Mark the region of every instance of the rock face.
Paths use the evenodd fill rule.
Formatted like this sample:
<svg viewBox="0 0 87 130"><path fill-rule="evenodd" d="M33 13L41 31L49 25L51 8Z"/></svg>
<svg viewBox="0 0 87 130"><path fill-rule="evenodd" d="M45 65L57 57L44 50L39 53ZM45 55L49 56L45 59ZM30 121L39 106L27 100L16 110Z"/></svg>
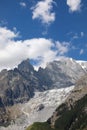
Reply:
<svg viewBox="0 0 87 130"><path fill-rule="evenodd" d="M24 62L21 67L21 65L18 66L18 68L16 68L13 70L6 71L6 70L1 72L0 75L0 94L4 103L7 106L15 104L13 103L23 102L29 100L29 98L30 98L34 95L33 91L34 93L34 88L39 86L38 85L37 83L36 85L37 80L35 76L34 78L33 71L34 71L33 66L31 70L29 70L30 65L29 67L27 66L31 64L28 63L26 66L27 61L24 65ZM23 69L22 67L24 67L24 71ZM33 79L33 84L32 82Z"/></svg>
<svg viewBox="0 0 87 130"><path fill-rule="evenodd" d="M0 106L0 110L4 112L4 113L8 112L5 110L6 108L7 107L12 106L15 104L19 103L23 103L27 101L35 95L33 94L37 91L42 91L40 92L47 90L55 88L58 88L70 86L74 84L78 79L86 73L86 70L83 69L81 65L74 60L73 59L65 58L64 60L64 58L57 61L55 61L47 64L47 66L45 69L39 68L38 72L37 70L36 72L31 64L30 65L29 59L26 60L19 64L18 67L13 70L8 70L10 71L5 70L1 71L0 74L0 102L1 102ZM3 109L1 109L2 107Z"/></svg>
<svg viewBox="0 0 87 130"><path fill-rule="evenodd" d="M47 127L45 124L45 123L38 123L40 124L35 126L37 127L34 127L35 123L26 129L29 130L37 130L39 128L41 130L45 128L45 129L50 130L49 126L53 130L87 130L87 74L84 76L80 79L78 81L76 84L76 88L75 86L74 88L69 96L64 103L59 106L53 114L51 118L46 122L47 123Z"/></svg>
<svg viewBox="0 0 87 130"><path fill-rule="evenodd" d="M1 125L5 126L9 124L10 122L10 117L9 113L6 109L4 105L1 97L0 98L0 127Z"/></svg>
<svg viewBox="0 0 87 130"><path fill-rule="evenodd" d="M29 60L25 60L27 61L23 61L18 67L13 70L8 70L10 71L5 70L1 71L0 76L0 124L5 125L7 125L7 122L9 122L11 118L10 119L10 115L7 109L7 107L13 106L14 104L19 103L23 103L27 101L31 98L32 98L34 94L35 93L33 92L40 88L37 87L39 87L38 80L34 75L34 70L33 66L29 63Z"/></svg>
<svg viewBox="0 0 87 130"><path fill-rule="evenodd" d="M76 63L78 62L74 60L69 58L63 58L58 61L55 61L47 64L47 67L44 69L40 68L38 72L38 76L40 83L43 87L47 89L48 88L55 88L53 87L57 88L71 86L73 83L74 85L76 81L82 76L86 73L86 72L79 63Z"/></svg>
<svg viewBox="0 0 87 130"><path fill-rule="evenodd" d="M76 85L65 102L66 103L64 103L57 108L52 117L48 120L53 128L56 128L60 130L60 129L65 130L84 130L82 129L86 130L87 128L87 74L80 79L78 81L76 84ZM64 123L61 125L60 125L61 123L60 122Z"/></svg>
<svg viewBox="0 0 87 130"><path fill-rule="evenodd" d="M29 62L29 59L28 59L24 61L20 64L19 63L18 68L16 68L13 70L8 70L10 71L4 70L0 73L0 95L2 99L2 100L6 106L12 105L16 103L23 102L28 100L32 97L33 97L35 91L42 91L50 89L55 88L65 87L73 85L76 81L78 79L83 75L85 74L85 72L83 68L75 61L71 59L67 58L66 59L62 59L58 61L55 61L51 63L49 63L45 69L40 68L37 73Z"/></svg>

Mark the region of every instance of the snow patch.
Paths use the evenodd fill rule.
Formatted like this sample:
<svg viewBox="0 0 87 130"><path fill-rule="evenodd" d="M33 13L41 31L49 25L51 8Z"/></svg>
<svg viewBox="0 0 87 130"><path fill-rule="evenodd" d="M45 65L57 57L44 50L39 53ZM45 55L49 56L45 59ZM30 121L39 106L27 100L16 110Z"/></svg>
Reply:
<svg viewBox="0 0 87 130"><path fill-rule="evenodd" d="M84 70L87 69L87 61L83 61L79 60L80 61L76 61L77 63L81 65L81 66Z"/></svg>

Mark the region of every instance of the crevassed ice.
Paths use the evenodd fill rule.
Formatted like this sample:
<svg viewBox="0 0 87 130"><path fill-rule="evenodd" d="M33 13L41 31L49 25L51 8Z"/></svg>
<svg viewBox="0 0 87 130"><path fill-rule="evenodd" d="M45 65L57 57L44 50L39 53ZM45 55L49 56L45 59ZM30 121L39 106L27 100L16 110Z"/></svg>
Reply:
<svg viewBox="0 0 87 130"><path fill-rule="evenodd" d="M46 121L49 117L51 117L56 108L62 103L63 103L70 93L70 91L75 87L73 86L70 87L57 89L48 90L44 92L36 92L35 95L29 102L22 104L21 105L20 111L23 113L22 116L17 119L16 119L15 123L11 123L11 125L6 128L2 127L0 127L0 130L25 130L27 126L31 125L32 123L37 122L37 121L42 122ZM42 105L42 108L39 107Z"/></svg>

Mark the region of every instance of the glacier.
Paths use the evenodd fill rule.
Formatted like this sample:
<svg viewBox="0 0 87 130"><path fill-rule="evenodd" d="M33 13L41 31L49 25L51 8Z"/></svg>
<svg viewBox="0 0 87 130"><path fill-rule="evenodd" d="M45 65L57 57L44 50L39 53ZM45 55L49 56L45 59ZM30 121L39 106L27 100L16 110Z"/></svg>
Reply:
<svg viewBox="0 0 87 130"><path fill-rule="evenodd" d="M30 125L35 122L43 122L47 120L51 117L56 108L62 103L63 103L70 94L70 93L74 88L74 86L69 86L71 87L63 88L55 89L44 91L46 92L35 92L35 96L28 101L27 103L19 104L19 109L21 114L22 115L14 120L16 121L12 121L10 125L7 127L0 127L0 130L26 130L26 127Z"/></svg>

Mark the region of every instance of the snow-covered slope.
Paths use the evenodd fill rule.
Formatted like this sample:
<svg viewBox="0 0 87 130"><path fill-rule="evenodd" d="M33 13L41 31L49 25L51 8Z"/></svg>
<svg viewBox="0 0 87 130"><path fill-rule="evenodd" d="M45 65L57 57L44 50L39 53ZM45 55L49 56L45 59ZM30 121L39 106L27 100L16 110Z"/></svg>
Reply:
<svg viewBox="0 0 87 130"><path fill-rule="evenodd" d="M80 64L77 63L76 60L69 58L60 58L59 60L48 63L45 69L40 68L38 72L39 74L39 76L38 76L42 84L45 86L47 85L47 88L57 88L71 86L69 85L75 84L76 81L83 76L86 72L85 71Z"/></svg>
<svg viewBox="0 0 87 130"><path fill-rule="evenodd" d="M34 122L38 122L36 121L42 122L46 121L50 116L51 118L51 116L57 107L63 102L64 102L67 97L68 95L69 97L70 91L75 87L73 86L70 87L58 89L48 90L44 92L36 92L34 98L33 98L28 102L24 104L20 104L19 106L21 107L19 107L21 115L15 120L15 123L12 123L9 127L5 128L4 127L0 128L0 130L25 130L26 126L28 126ZM15 109L14 110L15 112Z"/></svg>
<svg viewBox="0 0 87 130"><path fill-rule="evenodd" d="M83 69L87 71L87 61L83 61L80 60L76 61L76 62L80 64Z"/></svg>

